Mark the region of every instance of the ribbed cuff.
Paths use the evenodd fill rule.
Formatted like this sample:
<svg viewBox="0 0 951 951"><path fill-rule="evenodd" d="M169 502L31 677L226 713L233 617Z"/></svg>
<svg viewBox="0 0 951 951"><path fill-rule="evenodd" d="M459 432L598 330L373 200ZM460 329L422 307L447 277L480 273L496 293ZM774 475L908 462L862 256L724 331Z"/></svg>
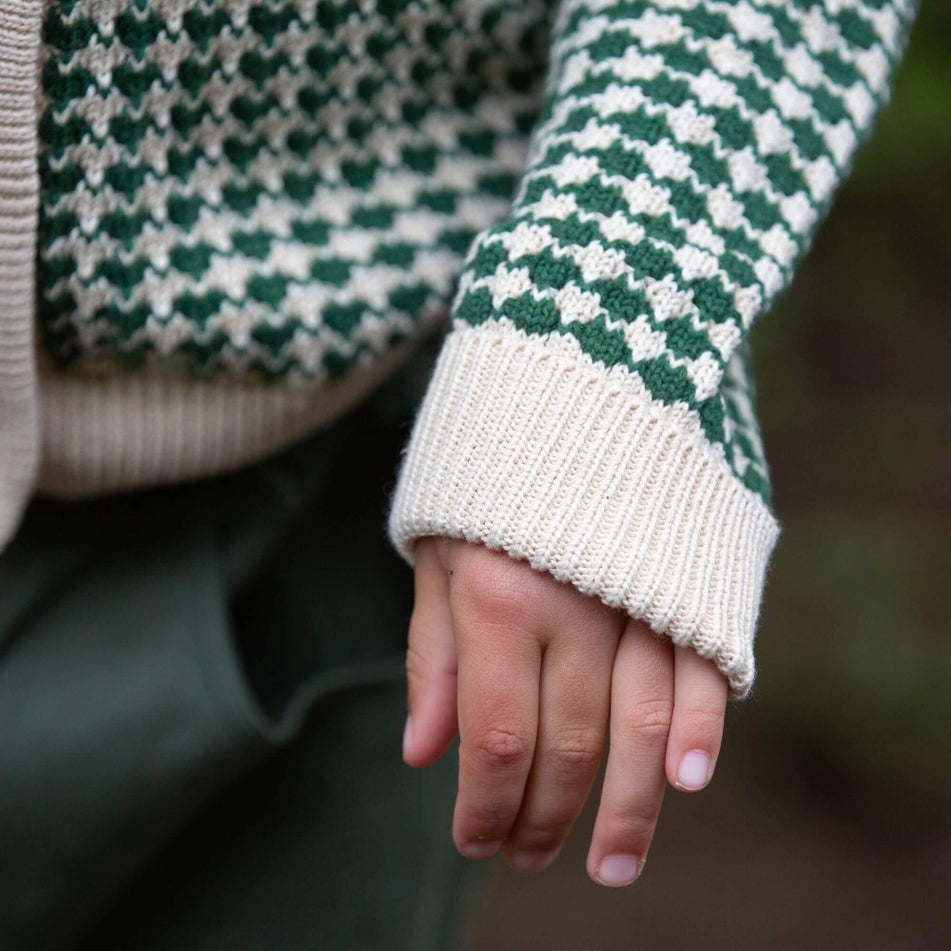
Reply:
<svg viewBox="0 0 951 951"><path fill-rule="evenodd" d="M390 517L390 536L408 562L417 537L444 534L500 549L649 624L651 628L715 661L737 698L747 695L754 679L753 640L767 563L778 534L778 526L764 503L733 476L720 449L709 444L687 406L669 406L652 399L635 373L596 364L565 337L539 338L498 323L454 330L445 344L414 429L399 478Z"/></svg>

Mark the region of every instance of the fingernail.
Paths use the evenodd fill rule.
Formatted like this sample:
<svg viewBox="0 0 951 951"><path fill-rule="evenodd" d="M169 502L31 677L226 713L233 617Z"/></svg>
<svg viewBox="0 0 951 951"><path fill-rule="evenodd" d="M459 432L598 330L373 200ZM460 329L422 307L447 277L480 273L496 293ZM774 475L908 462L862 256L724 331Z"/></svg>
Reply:
<svg viewBox="0 0 951 951"><path fill-rule="evenodd" d="M597 871L597 878L602 884L612 887L622 887L630 884L640 875L641 863L637 856L625 855L612 855L603 859Z"/></svg>
<svg viewBox="0 0 951 951"><path fill-rule="evenodd" d="M500 849L502 844L502 840L484 841L481 840L468 843L466 845L459 847L460 853L467 858L475 860L483 860L488 859L497 854Z"/></svg>
<svg viewBox="0 0 951 951"><path fill-rule="evenodd" d="M406 721L403 734L402 745L403 758L406 759L408 751L412 738L412 717L408 715Z"/></svg>
<svg viewBox="0 0 951 951"><path fill-rule="evenodd" d="M558 848L545 851L519 851L512 856L510 862L515 869L522 872L533 872L542 870L551 864L560 850Z"/></svg>
<svg viewBox="0 0 951 951"><path fill-rule="evenodd" d="M707 784L709 776L709 758L706 753L698 750L687 752L683 757L679 766L676 785L686 790L699 790Z"/></svg>

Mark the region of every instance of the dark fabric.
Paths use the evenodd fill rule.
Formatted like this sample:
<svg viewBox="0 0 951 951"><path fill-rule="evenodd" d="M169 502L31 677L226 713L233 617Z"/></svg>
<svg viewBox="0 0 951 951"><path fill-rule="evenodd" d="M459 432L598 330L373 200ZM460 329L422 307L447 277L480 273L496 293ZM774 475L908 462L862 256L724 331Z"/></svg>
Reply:
<svg viewBox="0 0 951 951"><path fill-rule="evenodd" d="M180 487L78 504L36 501L0 567L0 948L11 951L71 948L214 949L448 948L461 871L449 839L455 764L418 774L401 765L400 739L405 711L402 659L411 600L411 576L383 537L387 496L419 386L407 373L351 418L286 454L237 475Z"/></svg>

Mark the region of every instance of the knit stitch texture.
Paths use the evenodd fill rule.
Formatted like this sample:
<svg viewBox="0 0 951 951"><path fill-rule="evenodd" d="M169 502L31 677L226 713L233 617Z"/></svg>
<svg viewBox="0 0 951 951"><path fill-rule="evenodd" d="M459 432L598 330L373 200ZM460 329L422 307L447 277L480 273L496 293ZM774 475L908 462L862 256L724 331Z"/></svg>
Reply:
<svg viewBox="0 0 951 951"><path fill-rule="evenodd" d="M503 316L531 334L571 334L584 352L606 367L620 365L637 374L657 401L690 406L708 442L721 445L736 474L756 493L767 495L766 470L754 424L743 396L741 363L726 371L750 327L787 284L887 90L891 67L902 48L912 4L862 0L726 2L717 0L565 0L556 29L551 77L529 164L510 217L481 235L463 278L454 316L472 326Z"/></svg>
<svg viewBox="0 0 951 951"><path fill-rule="evenodd" d="M738 697L748 693L755 674L752 647L766 564L779 530L768 512L768 478L753 407L745 342L751 326L787 285L885 96L914 11L911 1L866 0L564 0L554 27L546 95L510 215L479 236L466 263L454 308L454 327L414 433L391 515L391 536L407 558L421 535L446 534L498 547L636 617L716 662ZM517 390L494 374L496 360L523 382ZM501 397L485 395L485 375L492 374Z"/></svg>
<svg viewBox="0 0 951 951"><path fill-rule="evenodd" d="M35 478L38 461L38 415L36 407L36 370L33 359L34 339L33 314L36 219L39 191L36 167L36 85L33 73L40 28L40 10L34 5L12 0L0 0L0 288L3 292L0 307L0 544L13 533Z"/></svg>
<svg viewBox="0 0 951 951"><path fill-rule="evenodd" d="M752 642L766 567L777 534L749 373L748 332L789 282L885 98L913 18L915 0L562 0L408 0L46 0L40 56L38 314L47 382L40 395L47 487L92 491L198 475L242 464L326 421L390 369L401 346L449 313L453 323L402 466L390 520L391 539L408 560L420 535L447 534L502 548L715 659L738 697L753 683Z"/></svg>
<svg viewBox="0 0 951 951"><path fill-rule="evenodd" d="M46 348L60 366L171 362L200 375L339 378L354 366L378 359L433 316L445 312L465 253L476 233L507 213L544 77L547 5L541 0L495 0L491 3L338 0L61 0L50 5L45 20L42 79L41 323Z"/></svg>

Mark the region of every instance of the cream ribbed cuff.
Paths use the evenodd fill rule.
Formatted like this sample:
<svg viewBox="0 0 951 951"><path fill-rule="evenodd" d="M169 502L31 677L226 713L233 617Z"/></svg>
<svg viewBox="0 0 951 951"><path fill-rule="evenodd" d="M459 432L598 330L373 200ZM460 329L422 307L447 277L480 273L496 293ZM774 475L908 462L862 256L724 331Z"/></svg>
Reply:
<svg viewBox="0 0 951 951"><path fill-rule="evenodd" d="M431 535L452 536L502 550L648 623L655 630L713 660L729 680L734 697L746 696L754 679L753 638L767 563L779 530L766 505L734 477L720 449L706 440L693 413L685 406L668 406L653 399L635 373L596 364L567 336L531 337L502 323L454 330L447 340L419 414L401 471L390 516L390 538L410 563L415 538Z"/></svg>

